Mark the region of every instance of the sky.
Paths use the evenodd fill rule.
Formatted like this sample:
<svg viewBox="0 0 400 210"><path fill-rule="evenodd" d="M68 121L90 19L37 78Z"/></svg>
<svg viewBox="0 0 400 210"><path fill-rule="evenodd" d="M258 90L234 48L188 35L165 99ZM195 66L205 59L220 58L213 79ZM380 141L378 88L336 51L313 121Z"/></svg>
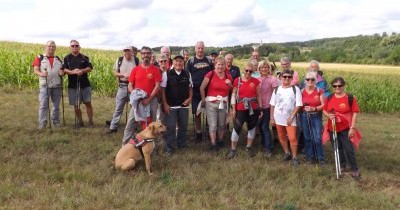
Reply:
<svg viewBox="0 0 400 210"><path fill-rule="evenodd" d="M120 49L128 45L133 45L139 48L146 46L154 47L161 46L193 46L198 41L203 40L206 46L224 47L254 43L277 43L295 41L304 41L323 38L365 35L400 32L400 7L397 0L245 0L61 0L0 0L0 40L45 44L49 40L54 40L57 45L68 46L71 39L75 39L79 41L82 47L105 49Z"/></svg>

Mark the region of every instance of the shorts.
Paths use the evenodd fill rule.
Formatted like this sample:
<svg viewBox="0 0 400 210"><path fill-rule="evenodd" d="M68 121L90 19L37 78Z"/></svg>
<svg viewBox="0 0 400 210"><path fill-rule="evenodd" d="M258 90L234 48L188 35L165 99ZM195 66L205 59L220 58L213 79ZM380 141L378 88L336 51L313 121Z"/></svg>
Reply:
<svg viewBox="0 0 400 210"><path fill-rule="evenodd" d="M91 102L91 87L87 87L85 88L81 88L80 90L79 99L80 105L83 101L83 103L87 103ZM72 105L76 105L77 93L77 89L69 88L68 87L68 92L69 104Z"/></svg>

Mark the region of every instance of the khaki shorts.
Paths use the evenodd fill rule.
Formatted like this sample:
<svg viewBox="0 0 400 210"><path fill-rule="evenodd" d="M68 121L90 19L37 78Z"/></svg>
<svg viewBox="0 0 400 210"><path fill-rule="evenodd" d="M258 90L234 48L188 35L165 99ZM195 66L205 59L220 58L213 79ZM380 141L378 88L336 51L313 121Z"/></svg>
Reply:
<svg viewBox="0 0 400 210"><path fill-rule="evenodd" d="M80 89L79 100L80 105L82 102L85 103L91 102L91 88L89 87L85 87L87 88L82 88ZM76 105L77 93L77 89L69 88L68 87L68 92L69 104L72 105Z"/></svg>

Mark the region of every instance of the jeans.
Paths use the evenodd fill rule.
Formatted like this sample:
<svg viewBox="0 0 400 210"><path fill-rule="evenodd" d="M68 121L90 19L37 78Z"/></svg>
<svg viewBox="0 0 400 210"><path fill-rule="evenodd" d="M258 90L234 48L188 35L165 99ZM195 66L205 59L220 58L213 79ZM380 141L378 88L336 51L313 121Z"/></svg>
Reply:
<svg viewBox="0 0 400 210"><path fill-rule="evenodd" d="M322 113L320 112L316 112L310 113L304 112L300 114L302 130L303 135L305 143L305 153L308 160L316 159L316 160L320 161L324 161L324 153L322 143Z"/></svg>
<svg viewBox="0 0 400 210"><path fill-rule="evenodd" d="M348 136L349 128L345 130L340 132L337 132L338 148L339 152L339 156L340 164L341 168L345 168L346 164L350 164L351 170L353 171L357 171L358 167L356 162L355 153L354 147ZM330 132L331 141L333 144L333 135L332 137L333 132Z"/></svg>
<svg viewBox="0 0 400 210"><path fill-rule="evenodd" d="M186 145L187 133L188 119L189 113L189 109L187 108L180 108L176 109L170 109L170 113L165 115L165 120L167 129L165 137L166 144L165 148L166 152L174 152L174 147L173 145L176 140L177 146L179 148L184 148L188 146ZM179 125L177 130L176 131L177 125L178 124Z"/></svg>
<svg viewBox="0 0 400 210"><path fill-rule="evenodd" d="M270 117L270 108L265 108L267 109L262 109L263 114L259 127L260 127L261 137L261 141L262 145L266 151L271 152L272 152L273 148L273 143L271 135L271 131L269 127Z"/></svg>

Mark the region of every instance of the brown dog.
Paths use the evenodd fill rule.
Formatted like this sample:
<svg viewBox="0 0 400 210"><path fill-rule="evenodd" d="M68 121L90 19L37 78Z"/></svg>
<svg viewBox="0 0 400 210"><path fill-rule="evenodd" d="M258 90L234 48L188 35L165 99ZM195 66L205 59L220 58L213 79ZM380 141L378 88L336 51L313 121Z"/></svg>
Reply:
<svg viewBox="0 0 400 210"><path fill-rule="evenodd" d="M132 140L128 143L122 146L122 147L117 154L115 160L115 169L128 170L134 168L136 163L140 160L144 157L146 169L149 175L152 175L151 168L151 155L155 147L154 140L166 131L166 127L160 122L151 122L148 127L136 135L136 141ZM142 150L143 156L140 151L140 146ZM139 148L135 145L140 145Z"/></svg>

